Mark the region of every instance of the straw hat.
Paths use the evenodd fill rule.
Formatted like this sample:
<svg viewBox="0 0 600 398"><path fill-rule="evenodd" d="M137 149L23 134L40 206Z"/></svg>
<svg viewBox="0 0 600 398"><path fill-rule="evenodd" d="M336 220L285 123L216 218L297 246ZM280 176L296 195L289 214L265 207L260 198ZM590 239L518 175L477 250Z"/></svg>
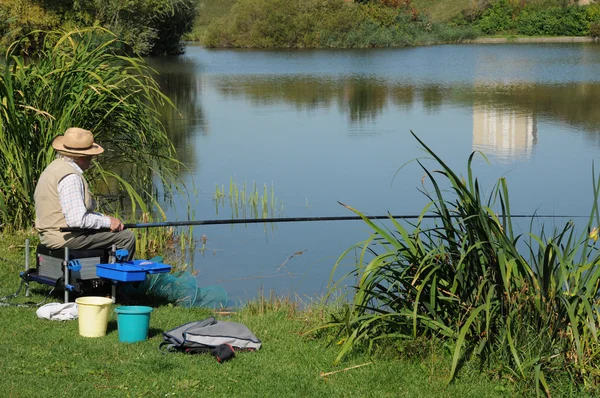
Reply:
<svg viewBox="0 0 600 398"><path fill-rule="evenodd" d="M87 130L75 127L71 127L65 131L64 135L60 135L55 138L52 143L52 147L57 151L68 155L83 156L92 156L100 154L104 152L104 149L99 145L94 142L93 134Z"/></svg>

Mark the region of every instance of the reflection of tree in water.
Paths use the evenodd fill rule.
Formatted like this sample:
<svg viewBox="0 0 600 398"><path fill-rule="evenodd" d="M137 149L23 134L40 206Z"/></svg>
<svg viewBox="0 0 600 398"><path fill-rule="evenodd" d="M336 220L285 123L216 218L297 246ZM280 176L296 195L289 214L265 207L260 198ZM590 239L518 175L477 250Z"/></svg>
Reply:
<svg viewBox="0 0 600 398"><path fill-rule="evenodd" d="M531 115L539 121L541 117L562 122L591 134L597 144L600 145L600 101L600 83L574 83L558 85L552 84L515 84L509 85L487 84L467 84L448 86L433 84L420 85L365 78L341 78L337 79L297 77L251 77L227 77L219 79L216 84L222 94L245 97L255 104L275 104L283 101L300 109L326 108L336 104L348 115L351 122L355 123L374 119L381 114L386 106L392 105L407 109L415 103L421 102L427 111L434 111L447 104L453 104L465 107L482 106Z"/></svg>
<svg viewBox="0 0 600 398"><path fill-rule="evenodd" d="M390 86L389 91L390 97L394 105L400 108L406 109L410 109L415 101L416 93L416 88L411 85L395 85L391 87Z"/></svg>
<svg viewBox="0 0 600 398"><path fill-rule="evenodd" d="M267 105L285 102L294 106L298 109L313 109L332 106L336 103L342 112L347 114L351 123L359 123L376 119L389 104L404 108L410 108L415 101L422 101L428 109L434 110L440 107L443 102L444 90L437 85L431 85L420 87L414 85L396 84L391 84L381 79L366 78L362 77L337 79L296 77L252 77L225 77L218 80L216 85L221 93L226 96L242 96L248 99L251 103L259 105Z"/></svg>
<svg viewBox="0 0 600 398"><path fill-rule="evenodd" d="M339 99L340 108L347 111L350 118L351 122L356 122L369 121L373 120L381 113L387 102L388 90L384 84L373 79L360 78L347 80L343 82L343 97Z"/></svg>
<svg viewBox="0 0 600 398"><path fill-rule="evenodd" d="M164 94L168 96L176 108L166 104L159 106L160 120L164 125L168 135L177 151L178 160L192 170L197 164L194 148L194 136L198 134L205 135L208 131L205 118L199 101L200 77L194 62L183 57L155 57L146 60L158 73L154 76ZM110 178L105 181L98 181L95 190L101 204L117 210L122 214L129 215L133 207L130 199L115 179ZM105 154L98 158L104 168L115 172L126 181L131 181L132 176L140 174L136 172L137 165L132 163L116 163ZM151 170L146 170L147 190L163 203L170 199L159 194ZM110 150L110 144L106 147Z"/></svg>
<svg viewBox="0 0 600 398"><path fill-rule="evenodd" d="M337 103L342 112L346 112L349 116L351 122L358 122L375 119L382 111L388 101L388 87L381 81L375 79L361 78L335 79L321 79L298 77L257 78L253 76L248 78L238 77L234 79L229 77L220 79L217 83L217 87L223 95L236 96L243 96L249 99L252 103L265 105L279 103L283 101L292 104L298 109L314 109L324 107L329 107Z"/></svg>
<svg viewBox="0 0 600 398"><path fill-rule="evenodd" d="M188 167L195 167L197 163L195 158L194 141L193 137L197 135L206 135L208 131L205 117L199 99L199 93L201 89L201 76L194 61L183 57L157 57L148 59L148 63L159 73L155 77L163 93L169 97L175 106L175 109L166 104L160 108L160 118L165 127L167 132L177 151L178 159Z"/></svg>
<svg viewBox="0 0 600 398"><path fill-rule="evenodd" d="M258 105L269 105L279 103L283 100L284 102L294 105L298 110L307 109L314 109L330 106L337 94L339 84L333 81L310 78L296 77L258 78L252 77L248 78L243 76L234 78L228 77L219 79L216 83L218 89L220 93L226 96L242 96L247 98L252 103Z"/></svg>
<svg viewBox="0 0 600 398"><path fill-rule="evenodd" d="M444 91L439 85L431 84L423 87L421 91L421 96L423 103L425 109L432 111L439 109L443 105L444 99Z"/></svg>
<svg viewBox="0 0 600 398"><path fill-rule="evenodd" d="M600 114L598 110L600 106L600 83L572 83L557 85L528 85L524 84L514 85L485 85L477 86L473 92L473 99L467 99L468 102L486 105L494 105L499 108L505 108L525 113L531 113L538 118L542 117L552 120L566 123L591 134L600 144Z"/></svg>

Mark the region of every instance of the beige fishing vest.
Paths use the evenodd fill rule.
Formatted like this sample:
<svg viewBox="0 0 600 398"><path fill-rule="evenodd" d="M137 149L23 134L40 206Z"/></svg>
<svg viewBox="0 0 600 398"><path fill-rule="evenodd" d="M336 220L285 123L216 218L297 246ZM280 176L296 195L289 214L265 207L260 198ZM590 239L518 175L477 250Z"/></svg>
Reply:
<svg viewBox="0 0 600 398"><path fill-rule="evenodd" d="M68 245L68 241L82 233L64 232L60 232L60 228L68 226L65 219L58 194L58 183L66 176L72 174L76 174L80 176L84 186L84 194L85 206L88 211L94 211L96 204L90 195L87 183L80 172L73 167L70 163L60 158L53 161L42 173L37 184L34 194L36 218L35 221L35 227L39 233L40 237L40 242L47 247L53 249L61 248Z"/></svg>

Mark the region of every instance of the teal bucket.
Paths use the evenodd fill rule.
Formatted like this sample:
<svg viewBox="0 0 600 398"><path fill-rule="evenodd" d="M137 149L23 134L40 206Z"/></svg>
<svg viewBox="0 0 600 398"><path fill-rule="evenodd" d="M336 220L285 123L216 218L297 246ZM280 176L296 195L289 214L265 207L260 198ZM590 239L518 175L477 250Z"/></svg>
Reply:
<svg viewBox="0 0 600 398"><path fill-rule="evenodd" d="M145 306L123 306L115 309L117 316L117 321L119 341L128 343L132 343L146 340L148 336L150 317L153 308Z"/></svg>

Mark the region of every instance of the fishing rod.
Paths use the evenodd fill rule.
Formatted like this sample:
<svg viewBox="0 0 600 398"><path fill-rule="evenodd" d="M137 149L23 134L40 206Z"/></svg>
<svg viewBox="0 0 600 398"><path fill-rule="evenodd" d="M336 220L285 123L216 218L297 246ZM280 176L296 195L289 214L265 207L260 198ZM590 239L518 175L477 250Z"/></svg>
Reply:
<svg viewBox="0 0 600 398"><path fill-rule="evenodd" d="M279 217L267 218L245 219L224 219L202 220L178 221L147 223L125 223L124 228L128 229L137 228L174 227L185 226L214 225L245 224L268 223L301 222L343 221L362 220L365 218L373 220L378 220L394 218L395 219L431 219L442 217L438 215L389 215L371 216L336 216L314 217ZM511 215L510 218L581 218L588 216L546 215ZM67 227L59 229L62 232L72 232L81 231L81 229L76 227Z"/></svg>

